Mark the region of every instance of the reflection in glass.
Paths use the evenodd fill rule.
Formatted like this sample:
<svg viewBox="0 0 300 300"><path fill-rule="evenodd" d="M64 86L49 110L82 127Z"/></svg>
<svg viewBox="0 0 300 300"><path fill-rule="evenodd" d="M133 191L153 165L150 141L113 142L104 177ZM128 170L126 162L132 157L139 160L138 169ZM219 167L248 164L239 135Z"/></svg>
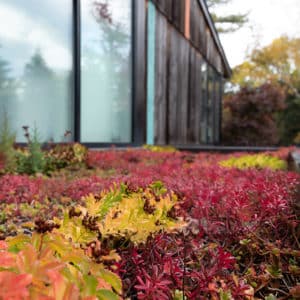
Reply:
<svg viewBox="0 0 300 300"><path fill-rule="evenodd" d="M208 68L208 81L207 90L208 88L207 95L207 142L209 143L213 143L213 137L214 117L214 73L215 73L212 67L210 65Z"/></svg>
<svg viewBox="0 0 300 300"><path fill-rule="evenodd" d="M0 20L6 26L0 26L0 116L5 111L9 117L12 128L17 131L17 142L25 142L21 126L37 127L42 140L47 141L52 140L57 142L61 141L66 130L72 130L73 111L72 90L72 0L25 0L0 0Z"/></svg>
<svg viewBox="0 0 300 300"><path fill-rule="evenodd" d="M220 121L222 110L221 104L222 102L222 77L218 74L216 74L215 79L215 101L214 99L215 105L215 111L214 115L216 116L215 119L215 134L214 141L216 144L220 142L220 132L221 126Z"/></svg>
<svg viewBox="0 0 300 300"><path fill-rule="evenodd" d="M131 0L111 0L107 2L94 0L81 0L81 99L81 141L86 142L131 142Z"/></svg>
<svg viewBox="0 0 300 300"><path fill-rule="evenodd" d="M201 87L202 91L201 104L201 140L200 138L201 143L206 144L207 142L207 82L208 76L207 63L204 61L203 60L201 67Z"/></svg>

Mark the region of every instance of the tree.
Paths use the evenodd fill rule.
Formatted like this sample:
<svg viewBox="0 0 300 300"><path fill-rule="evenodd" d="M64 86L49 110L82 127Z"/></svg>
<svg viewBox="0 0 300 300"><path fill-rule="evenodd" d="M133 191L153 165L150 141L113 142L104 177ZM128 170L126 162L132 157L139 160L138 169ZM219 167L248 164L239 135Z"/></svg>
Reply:
<svg viewBox="0 0 300 300"><path fill-rule="evenodd" d="M299 94L300 88L300 38L290 38L286 36L282 36L272 41L270 45L258 49L254 49L246 61L234 68L231 80L232 83L240 86L258 86L267 81L269 82L283 84L290 89L292 93Z"/></svg>
<svg viewBox="0 0 300 300"><path fill-rule="evenodd" d="M281 36L273 41L271 44L261 48L253 50L247 60L233 70L233 75L230 82L235 86L239 88L246 86L251 87L257 87L267 82L270 84L280 87L285 93L285 98L286 108L277 115L277 124L280 134L280 143L286 145L293 143L295 138L300 132L300 100L300 38L290 38L286 36Z"/></svg>
<svg viewBox="0 0 300 300"><path fill-rule="evenodd" d="M55 77L55 74L47 64L40 50L38 48L33 54L25 65L24 69L24 73L20 81L23 87L22 100L18 107L20 114L18 118L22 121L23 125L27 125L31 127L37 126L42 133L44 138L48 140L52 138L52 134L49 133L54 131L58 123L58 114L56 113L59 106L58 87L58 83ZM52 121L55 114L57 122Z"/></svg>
<svg viewBox="0 0 300 300"><path fill-rule="evenodd" d="M130 111L130 85L131 77L128 75L130 71L129 67L130 51L130 30L127 23L121 18L117 19L114 13L114 5L109 1L97 0L91 2L91 12L98 29L94 31L94 35L84 53L84 67L82 68L83 78L91 78L85 86L90 85L90 89L85 89L87 98L89 92L96 86L101 90L103 95L97 104L102 113L101 123L102 121L102 133L105 134L114 141L120 142L129 138L130 128L131 125L128 118ZM109 98L110 105L106 105ZM89 55L85 55L88 51ZM119 120L114 122L111 120ZM127 134L119 134L122 132ZM94 108L89 108L94 111Z"/></svg>
<svg viewBox="0 0 300 300"><path fill-rule="evenodd" d="M276 145L279 141L279 133L276 121L276 114L284 109L284 101L285 95L280 87L270 84L265 84L259 87L244 87L237 93L227 96L224 100L224 107L223 130L222 136L224 144L246 146L267 146Z"/></svg>
<svg viewBox="0 0 300 300"><path fill-rule="evenodd" d="M232 14L224 16L222 14L222 16L217 13L216 8L221 7L219 6L225 5L231 2L233 0L206 0L207 5L209 9L211 15L216 25L216 28L219 33L227 33L234 32L241 28L244 24L248 22L248 17L247 19L248 14Z"/></svg>
<svg viewBox="0 0 300 300"><path fill-rule="evenodd" d="M14 79L10 76L11 70L9 62L1 58L0 59L0 120L2 116L3 117L1 114L3 110L7 112L13 111L10 109L13 108L13 102L15 99L15 95L16 85Z"/></svg>

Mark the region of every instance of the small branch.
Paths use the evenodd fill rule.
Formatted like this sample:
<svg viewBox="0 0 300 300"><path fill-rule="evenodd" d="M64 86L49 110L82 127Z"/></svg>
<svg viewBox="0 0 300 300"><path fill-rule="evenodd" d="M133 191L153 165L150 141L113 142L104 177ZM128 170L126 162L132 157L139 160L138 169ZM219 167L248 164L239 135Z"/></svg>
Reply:
<svg viewBox="0 0 300 300"><path fill-rule="evenodd" d="M295 233L295 228L292 229L292 234L294 238L299 249L300 249L300 244L298 239Z"/></svg>
<svg viewBox="0 0 300 300"><path fill-rule="evenodd" d="M269 290L272 291L278 292L283 294L287 296L289 296L289 293L286 292L282 290L281 289L268 287Z"/></svg>

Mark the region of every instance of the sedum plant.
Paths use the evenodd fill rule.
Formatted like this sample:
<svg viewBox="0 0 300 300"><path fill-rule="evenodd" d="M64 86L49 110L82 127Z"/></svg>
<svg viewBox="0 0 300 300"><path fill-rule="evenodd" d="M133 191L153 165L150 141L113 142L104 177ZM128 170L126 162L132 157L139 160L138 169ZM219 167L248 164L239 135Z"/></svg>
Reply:
<svg viewBox="0 0 300 300"><path fill-rule="evenodd" d="M86 147L78 143L67 143L65 144L60 144L56 145L50 149L45 153L46 157L47 164L46 166L47 172L58 170L70 166L79 166L84 165L86 157L88 151Z"/></svg>
<svg viewBox="0 0 300 300"><path fill-rule="evenodd" d="M156 198L150 189L146 189L141 193L133 193L124 198L118 203L110 209L103 219L99 223L99 230L104 237L111 236L109 235L124 237L129 239L135 243L145 242L150 235L162 231L170 231L177 229L184 224L169 217L169 213L175 205L177 201L177 197L173 193L169 195L169 194Z"/></svg>
<svg viewBox="0 0 300 300"><path fill-rule="evenodd" d="M177 152L177 149L175 147L171 146L167 145L169 146L152 145L151 145L145 144L147 145L143 145L143 148L147 150L149 150L153 152L171 152L169 153Z"/></svg>
<svg viewBox="0 0 300 300"><path fill-rule="evenodd" d="M14 146L16 136L15 132L11 130L8 117L6 113L4 113L0 128L0 160L3 160L3 164L2 168L6 172L11 173L15 171L16 166L16 162ZM0 164L1 165L1 161ZM1 170L1 166L0 167Z"/></svg>
<svg viewBox="0 0 300 300"><path fill-rule="evenodd" d="M63 221L55 220L60 226L59 231L74 242L79 244L92 242L99 235L104 239L111 237L115 239L124 239L129 240L135 243L142 243L146 241L149 236L158 232L165 231L170 232L174 230L183 227L184 223L172 217L172 212L175 208L178 199L174 193L166 194L163 187L157 189L158 184L154 184L145 189L134 192L129 192L124 184L118 189L115 187L108 192L104 192L97 196L91 194L83 198L86 206L80 206L73 208L71 213L65 215Z"/></svg>
<svg viewBox="0 0 300 300"><path fill-rule="evenodd" d="M221 161L219 164L223 167L229 167L241 169L255 168L258 169L268 168L274 170L286 170L287 168L287 163L283 160L280 159L276 157L263 154L257 154L255 155L246 155L238 157L233 157L229 159Z"/></svg>

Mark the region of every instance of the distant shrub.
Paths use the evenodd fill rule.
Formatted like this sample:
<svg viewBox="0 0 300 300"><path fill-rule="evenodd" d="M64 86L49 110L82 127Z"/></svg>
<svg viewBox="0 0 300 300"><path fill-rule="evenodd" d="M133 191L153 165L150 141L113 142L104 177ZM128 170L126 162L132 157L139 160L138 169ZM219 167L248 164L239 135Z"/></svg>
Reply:
<svg viewBox="0 0 300 300"><path fill-rule="evenodd" d="M219 164L224 167L232 167L240 169L255 168L260 169L264 168L268 168L274 170L286 170L287 168L287 162L276 157L263 154L258 154L256 155L247 155L239 157L233 157L227 160L222 160Z"/></svg>
<svg viewBox="0 0 300 300"><path fill-rule="evenodd" d="M31 174L42 173L45 171L45 167L46 163L39 135L38 130L35 126L31 134L29 131L29 126L23 126L24 134L28 144L27 149L16 151L17 165L17 173L24 174Z"/></svg>
<svg viewBox="0 0 300 300"><path fill-rule="evenodd" d="M2 121L0 125L0 171L2 168L6 172L13 173L16 167L16 161L15 157L14 146L16 134L10 127L8 116L7 116L4 112Z"/></svg>
<svg viewBox="0 0 300 300"><path fill-rule="evenodd" d="M143 148L154 152L175 152L178 150L175 147L171 146L167 146L151 145L144 145Z"/></svg>
<svg viewBox="0 0 300 300"><path fill-rule="evenodd" d="M238 145L265 146L276 145L279 141L280 137L276 122L276 114L283 110L285 106L284 100L285 96L281 88L275 85L265 84L257 88L243 87L238 93L231 95L224 99L224 119L222 131L223 143L230 145Z"/></svg>
<svg viewBox="0 0 300 300"><path fill-rule="evenodd" d="M65 144L60 144L53 146L49 151L45 152L46 162L46 171L49 172L61 169L69 166L80 165L84 164L86 159L87 153L88 151L86 147L78 143L67 143Z"/></svg>

